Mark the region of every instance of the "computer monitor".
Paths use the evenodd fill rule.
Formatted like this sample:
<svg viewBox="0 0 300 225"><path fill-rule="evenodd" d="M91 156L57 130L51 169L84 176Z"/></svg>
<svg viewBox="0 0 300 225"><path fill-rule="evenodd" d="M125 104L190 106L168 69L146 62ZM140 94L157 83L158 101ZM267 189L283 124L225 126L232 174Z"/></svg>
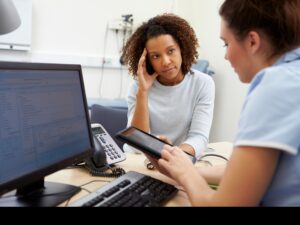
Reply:
<svg viewBox="0 0 300 225"><path fill-rule="evenodd" d="M82 74L81 65L75 65L30 63L0 62L0 189L0 206L54 206L66 200L79 191L79 187L58 183L44 182L45 176L81 161L92 155L93 144Z"/></svg>

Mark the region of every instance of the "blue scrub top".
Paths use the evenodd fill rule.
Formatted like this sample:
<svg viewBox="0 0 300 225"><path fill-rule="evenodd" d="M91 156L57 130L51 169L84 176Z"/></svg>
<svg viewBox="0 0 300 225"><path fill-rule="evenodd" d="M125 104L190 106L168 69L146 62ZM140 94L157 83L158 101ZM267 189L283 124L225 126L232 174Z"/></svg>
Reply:
<svg viewBox="0 0 300 225"><path fill-rule="evenodd" d="M246 146L267 147L277 149L282 151L277 169L275 173L272 181L261 203L266 206L300 206L300 157L299 153L300 147L300 47L284 55L271 67L259 72L252 81L250 87L241 115L239 123L239 130L235 142L235 146Z"/></svg>

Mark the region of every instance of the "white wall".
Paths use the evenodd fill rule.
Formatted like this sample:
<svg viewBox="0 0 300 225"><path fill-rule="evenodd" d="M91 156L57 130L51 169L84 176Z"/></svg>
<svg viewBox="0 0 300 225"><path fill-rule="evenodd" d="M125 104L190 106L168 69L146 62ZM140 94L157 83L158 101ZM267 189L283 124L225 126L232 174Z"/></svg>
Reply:
<svg viewBox="0 0 300 225"><path fill-rule="evenodd" d="M208 59L212 68L216 73L214 77L216 85L216 93L215 114L211 136L211 141L233 141L243 100L247 89L247 85L242 85L224 57L225 50L222 42L219 38L219 23L218 8L221 0L211 0L207 1L191 0L112 0L108 1L100 0L33 0L32 48L30 52L14 52L0 49L0 60L27 61L70 63L79 63L83 65L84 79L88 97L98 97L100 92L99 88L102 77L101 97L112 98L125 97L128 85L131 79L125 70L119 68L102 70L100 67L104 53L104 42L107 23L112 20L120 18L124 14L133 14L135 24L137 25L151 17L164 12L171 12L172 10L188 20L195 29L200 42L200 58ZM120 33L118 42L115 32L109 31L107 37L105 56L118 61L121 42Z"/></svg>
<svg viewBox="0 0 300 225"><path fill-rule="evenodd" d="M0 50L0 60L43 62L72 63L78 63L83 65L84 79L88 97L99 97L100 90L99 89L101 79L102 81L101 97L111 98L126 97L127 89L128 84L131 80L126 71L119 68L100 70L102 63L102 57L104 56L114 60L114 64L118 63L122 44L122 34L119 32L117 36L115 32L108 30L106 42L105 35L108 22L117 19L121 19L121 15L128 14L133 14L134 20L134 24L138 25L143 21L158 14L172 11L174 7L174 0L166 0L162 1L158 0L111 0L107 1L103 0L33 0L32 48L30 52L15 52Z"/></svg>
<svg viewBox="0 0 300 225"><path fill-rule="evenodd" d="M200 43L200 48L199 52L200 58L208 59L212 68L215 72L214 78L216 86L216 96L214 117L210 140L211 142L220 141L233 141L236 131L240 112L242 107L243 101L247 91L248 85L242 84L232 69L229 62L224 59L225 53L224 42L219 38L220 18L218 14L218 10L223 0L211 0L207 1L191 0L187 1L183 0L178 0L177 5L178 13L189 21L195 29Z"/></svg>

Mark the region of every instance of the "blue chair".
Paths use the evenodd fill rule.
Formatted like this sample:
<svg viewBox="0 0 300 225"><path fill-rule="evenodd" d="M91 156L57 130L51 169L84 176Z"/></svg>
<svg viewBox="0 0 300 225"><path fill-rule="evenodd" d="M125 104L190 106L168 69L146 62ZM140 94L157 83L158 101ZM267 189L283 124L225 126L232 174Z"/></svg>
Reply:
<svg viewBox="0 0 300 225"><path fill-rule="evenodd" d="M121 109L126 109L128 108L127 103L125 99L113 99L95 98L87 98L88 109L89 108L90 110L92 106L95 105L100 105L108 107L116 108Z"/></svg>
<svg viewBox="0 0 300 225"><path fill-rule="evenodd" d="M197 70L210 75L213 75L214 73L209 67L209 62L206 60L198 60L197 63L192 66L192 68L193 68Z"/></svg>

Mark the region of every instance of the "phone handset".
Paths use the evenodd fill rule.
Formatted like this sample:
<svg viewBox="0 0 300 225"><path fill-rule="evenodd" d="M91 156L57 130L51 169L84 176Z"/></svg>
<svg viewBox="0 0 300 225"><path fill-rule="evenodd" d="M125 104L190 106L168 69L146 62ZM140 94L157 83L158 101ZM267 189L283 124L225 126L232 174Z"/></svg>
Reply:
<svg viewBox="0 0 300 225"><path fill-rule="evenodd" d="M91 172L92 175L97 176L107 176L112 177L110 176L116 177L124 174L126 172L120 168L112 167L113 164L120 162L126 159L126 155L119 147L115 142L110 135L101 124L92 124L91 127L93 135L94 147L94 152L92 157L85 160L87 169ZM112 172L106 172L109 168Z"/></svg>
<svg viewBox="0 0 300 225"><path fill-rule="evenodd" d="M147 72L149 75L153 75L155 72L155 71L152 65L151 64L149 57L149 56L147 53L146 60L146 68Z"/></svg>

